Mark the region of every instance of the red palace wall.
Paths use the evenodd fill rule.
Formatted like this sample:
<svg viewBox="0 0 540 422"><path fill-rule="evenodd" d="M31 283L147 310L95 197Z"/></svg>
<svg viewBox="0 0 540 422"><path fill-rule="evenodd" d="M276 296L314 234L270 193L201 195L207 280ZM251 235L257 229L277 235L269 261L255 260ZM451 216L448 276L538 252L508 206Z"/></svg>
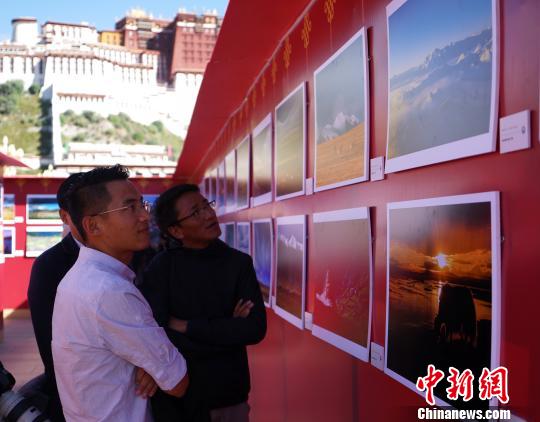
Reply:
<svg viewBox="0 0 540 422"><path fill-rule="evenodd" d="M502 274L501 364L509 368L510 409L527 421L540 421L540 407L534 403L540 395L540 362L534 358L540 355L540 340L535 325L540 319L539 293L540 267L536 266L540 248L539 224L540 208L538 111L539 107L540 2L536 0L501 0L500 8L499 118L527 109L531 110L532 148L508 154L490 153L386 175L384 181L366 182L268 204L226 215L221 221L243 221L366 206L371 208L374 280L373 293L372 341L384 346L386 317L387 237L386 204L390 202L491 191L501 191ZM252 391L250 398L253 421L389 421L416 420L416 409L425 405L424 399L372 366L358 360L312 336L308 330L300 331L268 310L269 325L267 337L261 344L250 348ZM308 20L300 19L297 26L289 35L290 48L289 65L285 66L284 41L275 56L276 70L272 75L272 64L266 69L251 93L246 93L247 100L216 141L202 142L198 152L205 164L190 179L200 181L205 171L215 168L234 147L289 93L304 80L308 83L308 122L307 177L314 176L314 147L313 72L344 43L363 26L367 27L370 83L370 158L386 155L388 80L386 0L318 0L310 8ZM310 281L309 262L317 259L310 250L308 241L307 299L306 310L313 311L314 293ZM324 11L325 3L333 3L335 15L330 26ZM306 20L310 23L308 44L305 48L302 36ZM222 31L227 31L227 16Z"/></svg>

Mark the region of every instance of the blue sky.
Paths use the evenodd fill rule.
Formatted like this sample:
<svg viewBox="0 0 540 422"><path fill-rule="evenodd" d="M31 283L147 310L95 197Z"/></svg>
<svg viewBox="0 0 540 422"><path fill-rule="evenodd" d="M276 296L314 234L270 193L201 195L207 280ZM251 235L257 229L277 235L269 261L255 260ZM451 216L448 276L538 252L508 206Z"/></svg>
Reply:
<svg viewBox="0 0 540 422"><path fill-rule="evenodd" d="M207 10L217 9L219 15L223 17L228 0L103 0L93 0L85 2L78 2L71 0L3 0L0 9L0 41L11 38L11 20L16 17L29 16L37 18L39 24L43 24L46 20L74 23L87 22L99 29L112 29L116 20L125 16L127 10L137 7L142 8L156 17L173 18L180 7L199 14Z"/></svg>
<svg viewBox="0 0 540 422"><path fill-rule="evenodd" d="M390 16L389 32L392 63L391 77L423 62L426 56L436 48L442 48L451 42L460 40L491 26L491 6L492 0L409 0ZM410 47L414 45L414 50Z"/></svg>

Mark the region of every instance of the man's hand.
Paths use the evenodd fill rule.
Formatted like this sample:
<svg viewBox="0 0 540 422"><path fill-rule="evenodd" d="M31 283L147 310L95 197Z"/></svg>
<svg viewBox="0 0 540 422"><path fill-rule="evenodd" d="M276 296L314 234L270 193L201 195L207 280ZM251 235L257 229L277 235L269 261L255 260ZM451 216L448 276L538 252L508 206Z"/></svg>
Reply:
<svg viewBox="0 0 540 422"><path fill-rule="evenodd" d="M172 329L181 333L186 333L187 329L187 321L185 320L181 320L174 317L170 317L168 326L171 330Z"/></svg>
<svg viewBox="0 0 540 422"><path fill-rule="evenodd" d="M238 317L246 318L249 314L254 305L253 302L252 302L248 300L244 302L241 298L236 305L234 310L233 313L233 317L237 318Z"/></svg>
<svg viewBox="0 0 540 422"><path fill-rule="evenodd" d="M143 368L137 367L136 370L135 380L136 388L136 394L140 396L145 399L153 396L157 390L158 386L154 380Z"/></svg>

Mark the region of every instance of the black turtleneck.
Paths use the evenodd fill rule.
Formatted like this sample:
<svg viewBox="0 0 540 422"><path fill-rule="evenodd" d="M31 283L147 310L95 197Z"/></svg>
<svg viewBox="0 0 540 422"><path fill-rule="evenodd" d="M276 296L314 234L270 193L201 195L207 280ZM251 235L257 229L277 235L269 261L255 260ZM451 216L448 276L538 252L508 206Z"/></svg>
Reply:
<svg viewBox="0 0 540 422"><path fill-rule="evenodd" d="M199 387L206 403L210 409L234 405L246 401L250 388L249 372L246 345L256 344L264 338L266 331L266 312L250 256L228 246L219 239L204 249L177 248L160 253L153 259L145 273L142 289L153 310L155 318L161 326L166 327L171 316L188 322L186 335L167 329L168 336L187 360L191 384ZM251 300L255 304L247 318L233 318L233 312L238 299Z"/></svg>

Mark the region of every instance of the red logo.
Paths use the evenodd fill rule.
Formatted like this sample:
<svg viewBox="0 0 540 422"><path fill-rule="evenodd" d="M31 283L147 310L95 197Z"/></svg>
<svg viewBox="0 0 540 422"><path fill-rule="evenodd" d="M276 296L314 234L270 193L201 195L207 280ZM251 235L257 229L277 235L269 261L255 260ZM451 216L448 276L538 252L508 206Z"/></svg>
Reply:
<svg viewBox="0 0 540 422"><path fill-rule="evenodd" d="M433 390L436 386L444 377L444 372L440 370L435 369L434 365L430 364L428 367L428 372L427 376L423 377L419 377L416 383L416 388L420 391L426 390L426 399L427 403L431 405L435 405Z"/></svg>
<svg viewBox="0 0 540 422"><path fill-rule="evenodd" d="M450 376L447 377L447 381L451 384L446 390L448 399L453 400L457 400L461 396L464 401L470 401L473 397L473 387L474 375L470 369L465 370L460 374L459 370L453 367L450 367Z"/></svg>
<svg viewBox="0 0 540 422"><path fill-rule="evenodd" d="M508 369L504 367L499 367L490 372L487 368L483 369L479 382L480 398L484 400L489 400L496 396L501 403L508 403L509 399L508 390Z"/></svg>

